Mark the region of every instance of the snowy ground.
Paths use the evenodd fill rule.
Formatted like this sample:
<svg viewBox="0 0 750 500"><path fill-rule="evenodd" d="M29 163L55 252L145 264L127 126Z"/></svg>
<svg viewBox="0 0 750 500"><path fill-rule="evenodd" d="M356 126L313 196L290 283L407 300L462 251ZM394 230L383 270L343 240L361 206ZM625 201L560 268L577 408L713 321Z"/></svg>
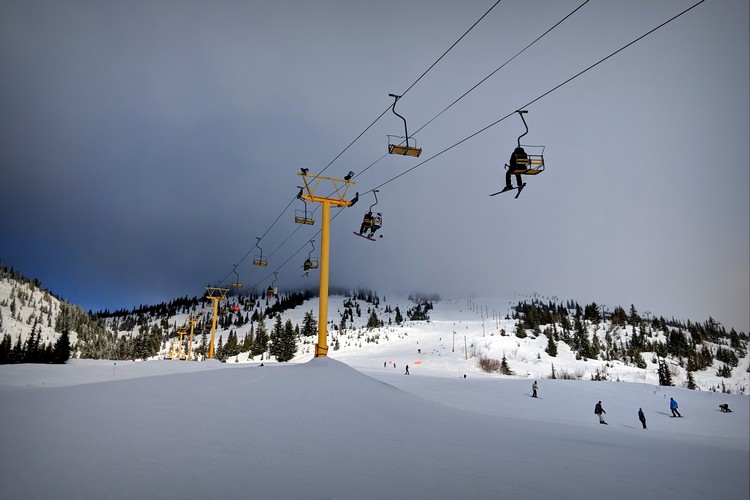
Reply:
<svg viewBox="0 0 750 500"><path fill-rule="evenodd" d="M415 335L366 356L363 349L331 353L331 357L294 364L222 363L76 361L63 366L0 365L0 466L5 480L0 483L0 499L70 498L341 498L566 498L570 499L611 498L747 499L750 494L750 397L634 383L540 380L539 399L529 397L532 380L478 376L461 368L461 363L424 344L424 362L416 365ZM669 418L668 397L675 397L685 418ZM599 425L592 407L601 399L609 426ZM635 414L641 406L646 414L649 429L643 431ZM728 402L733 413L719 413L718 404ZM408 362L411 375L403 374Z"/></svg>

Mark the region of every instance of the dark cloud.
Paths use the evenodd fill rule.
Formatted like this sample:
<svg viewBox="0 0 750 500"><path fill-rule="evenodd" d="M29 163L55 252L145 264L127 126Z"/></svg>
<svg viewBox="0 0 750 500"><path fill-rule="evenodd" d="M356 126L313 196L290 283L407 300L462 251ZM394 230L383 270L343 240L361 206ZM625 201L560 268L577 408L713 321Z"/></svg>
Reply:
<svg viewBox="0 0 750 500"><path fill-rule="evenodd" d="M244 282L265 288L277 270L279 286L317 285L317 274L302 278L302 264L321 225L298 227L292 221L300 166L318 173L392 102L387 93L402 93L490 6L482 2L129 2L125 3L12 1L0 5L0 208L3 218L0 259L87 308L118 308L194 293L230 274L235 264ZM528 142L546 145L547 171L530 182L520 199L486 196L501 186L504 166L523 126L515 115L452 150L443 150L530 101L688 6L676 0L587 6L416 135L424 155L418 159L389 156L376 162L386 149L386 134L401 134L403 123L389 112L324 172L337 178L352 170L357 174L355 190L364 193L382 184L377 207L384 214L383 238L374 243L352 236L374 196L365 193L356 207L333 211L331 283L390 291L436 290L447 296L474 293L506 296L531 291L562 297L629 305L683 318L704 319L708 316L748 330L750 223L748 212L748 5L740 0L702 5L530 107ZM397 104L413 132L578 5L574 2L535 3L503 1ZM261 235L269 268L252 267L252 246ZM417 170L386 182L427 159Z"/></svg>

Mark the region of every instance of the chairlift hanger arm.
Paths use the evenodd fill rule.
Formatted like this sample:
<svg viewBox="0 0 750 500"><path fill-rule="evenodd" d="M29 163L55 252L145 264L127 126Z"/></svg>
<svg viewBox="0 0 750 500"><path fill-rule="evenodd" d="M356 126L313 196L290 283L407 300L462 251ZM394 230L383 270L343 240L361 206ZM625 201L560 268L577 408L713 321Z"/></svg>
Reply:
<svg viewBox="0 0 750 500"><path fill-rule="evenodd" d="M379 201L377 197L377 194L378 190L376 189L372 191L375 197L375 203L371 204L368 211L371 212L372 212L373 207L379 203Z"/></svg>
<svg viewBox="0 0 750 500"><path fill-rule="evenodd" d="M394 94L389 94L389 96L394 98L394 101L391 108L393 113L400 118L401 118L404 123L405 133L405 139L407 142L407 147L408 145L408 140L409 134L408 136L407 122L405 118L401 115L395 111L395 106L397 102L402 96Z"/></svg>
<svg viewBox="0 0 750 500"><path fill-rule="evenodd" d="M527 134L528 134L529 130L524 118L523 114L528 113L528 111L526 110L517 110L517 112L521 118L525 127L525 132L518 137L518 142L517 142L519 149L521 146L521 138Z"/></svg>

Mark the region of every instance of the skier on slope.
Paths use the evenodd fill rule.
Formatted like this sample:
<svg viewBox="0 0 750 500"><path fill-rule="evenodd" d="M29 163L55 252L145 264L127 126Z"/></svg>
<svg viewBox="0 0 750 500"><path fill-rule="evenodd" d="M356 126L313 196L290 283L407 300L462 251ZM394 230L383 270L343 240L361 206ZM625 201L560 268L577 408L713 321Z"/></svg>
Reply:
<svg viewBox="0 0 750 500"><path fill-rule="evenodd" d="M670 409L672 413L672 417L682 417L682 416L678 410L678 405L676 401L672 398L670 398Z"/></svg>
<svg viewBox="0 0 750 500"><path fill-rule="evenodd" d="M532 396L530 397L537 398L537 392L538 386L536 380L532 385Z"/></svg>
<svg viewBox="0 0 750 500"><path fill-rule="evenodd" d="M599 417L599 423L601 424L608 425L604 420L603 416L601 415L606 414L606 412L602 406L601 401L600 401L596 404L594 413Z"/></svg>
<svg viewBox="0 0 750 500"><path fill-rule="evenodd" d="M639 407L638 416L638 417L641 423L642 423L643 429L645 429L647 428L646 423L646 419L644 414L641 407L640 409Z"/></svg>

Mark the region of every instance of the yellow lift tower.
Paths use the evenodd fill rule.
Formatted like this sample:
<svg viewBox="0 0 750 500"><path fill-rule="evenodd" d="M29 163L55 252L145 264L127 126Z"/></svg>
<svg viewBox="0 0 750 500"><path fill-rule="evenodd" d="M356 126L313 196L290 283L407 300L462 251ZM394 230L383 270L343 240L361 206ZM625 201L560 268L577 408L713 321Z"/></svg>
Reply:
<svg viewBox="0 0 750 500"><path fill-rule="evenodd" d="M213 301L213 310L211 334L209 348L208 359L214 359L214 341L217 321L218 307L219 302L223 300L227 300L227 296L230 288L225 288L206 286L206 293L205 298L209 299Z"/></svg>
<svg viewBox="0 0 750 500"><path fill-rule="evenodd" d="M191 316L187 321L190 325L190 331L188 343L186 361L192 361L191 355L194 333L194 328L196 323L199 322L203 314L202 312L195 316Z"/></svg>
<svg viewBox="0 0 750 500"><path fill-rule="evenodd" d="M308 169L303 168L299 174L303 179L305 193L298 196L301 200L321 203L322 209L321 245L319 263L320 279L318 333L318 341L315 346L315 357L326 357L328 352L327 337L328 286L329 272L330 232L330 209L332 205L338 207L348 207L357 202L358 194L351 202L345 199L350 186L356 182L352 180L354 173L350 172L342 179L321 176L308 174ZM316 194L322 182L334 191L328 196L320 196Z"/></svg>
<svg viewBox="0 0 750 500"><path fill-rule="evenodd" d="M186 327L182 327L176 330L179 337L179 342L178 346L177 359L180 360L184 360L185 358L185 354L183 350L183 336L187 333L187 329Z"/></svg>

